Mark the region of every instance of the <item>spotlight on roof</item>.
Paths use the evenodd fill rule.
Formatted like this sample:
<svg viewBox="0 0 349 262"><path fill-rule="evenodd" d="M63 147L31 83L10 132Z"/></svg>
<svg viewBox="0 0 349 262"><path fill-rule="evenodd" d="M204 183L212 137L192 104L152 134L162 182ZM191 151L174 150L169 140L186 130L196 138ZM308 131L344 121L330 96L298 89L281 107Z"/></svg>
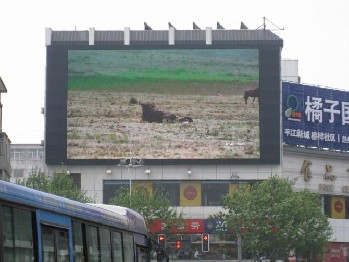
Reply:
<svg viewBox="0 0 349 262"><path fill-rule="evenodd" d="M145 21L144 24L144 30L152 30L152 29Z"/></svg>
<svg viewBox="0 0 349 262"><path fill-rule="evenodd" d="M197 25L194 21L193 23L193 29L195 30L199 30L202 29L198 26Z"/></svg>
<svg viewBox="0 0 349 262"><path fill-rule="evenodd" d="M173 28L176 29L169 21L168 24L169 28Z"/></svg>
<svg viewBox="0 0 349 262"><path fill-rule="evenodd" d="M241 21L240 29L248 29L248 27L242 22Z"/></svg>
<svg viewBox="0 0 349 262"><path fill-rule="evenodd" d="M218 21L217 23L217 29L225 29Z"/></svg>

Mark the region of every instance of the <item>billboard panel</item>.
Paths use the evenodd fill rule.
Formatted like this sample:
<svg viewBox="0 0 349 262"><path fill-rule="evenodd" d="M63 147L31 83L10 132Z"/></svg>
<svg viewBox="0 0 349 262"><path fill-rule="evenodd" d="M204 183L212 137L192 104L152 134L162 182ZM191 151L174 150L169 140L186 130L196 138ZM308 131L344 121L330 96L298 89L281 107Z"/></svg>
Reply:
<svg viewBox="0 0 349 262"><path fill-rule="evenodd" d="M117 164L119 159L132 157L144 159L146 164L249 164L280 164L280 97L280 43L266 47L264 41L217 43L209 46L188 41L182 42L180 46L170 46L160 42L140 42L134 45L88 45L84 42L66 43L60 41L57 45L47 46L45 132L46 164Z"/></svg>
<svg viewBox="0 0 349 262"><path fill-rule="evenodd" d="M282 96L283 110L283 141L285 144L345 151L349 151L349 92L318 87L319 86L304 85L296 83L283 82Z"/></svg>

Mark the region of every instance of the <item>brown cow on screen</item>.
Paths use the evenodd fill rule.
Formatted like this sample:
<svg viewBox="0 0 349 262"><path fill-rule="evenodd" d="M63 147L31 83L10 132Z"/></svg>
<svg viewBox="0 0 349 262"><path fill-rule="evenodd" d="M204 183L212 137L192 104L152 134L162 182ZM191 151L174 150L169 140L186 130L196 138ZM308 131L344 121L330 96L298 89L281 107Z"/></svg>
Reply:
<svg viewBox="0 0 349 262"><path fill-rule="evenodd" d="M175 121L177 116L171 113L155 109L155 107L154 103L144 103L140 101L139 100L139 105L143 106L142 107L142 119L143 121L152 122L161 123L165 120L171 122Z"/></svg>
<svg viewBox="0 0 349 262"><path fill-rule="evenodd" d="M252 89L246 90L244 94L245 104L247 104L247 101L249 97L252 97L253 99L252 103L254 102L256 97L257 97L257 98L259 102L259 88L254 88L256 89Z"/></svg>

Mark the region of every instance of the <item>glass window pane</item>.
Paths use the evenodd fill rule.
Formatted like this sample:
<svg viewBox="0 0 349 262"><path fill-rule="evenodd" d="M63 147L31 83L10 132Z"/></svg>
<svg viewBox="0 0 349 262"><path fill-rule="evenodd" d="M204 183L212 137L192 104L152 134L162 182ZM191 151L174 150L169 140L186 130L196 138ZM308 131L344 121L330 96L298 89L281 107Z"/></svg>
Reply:
<svg viewBox="0 0 349 262"><path fill-rule="evenodd" d="M79 262L84 261L84 252L83 237L82 224L77 222L73 222L72 224L73 234L73 261L75 262Z"/></svg>
<svg viewBox="0 0 349 262"><path fill-rule="evenodd" d="M137 254L138 262L147 262L148 260L148 254L147 249L143 247L137 246Z"/></svg>
<svg viewBox="0 0 349 262"><path fill-rule="evenodd" d="M111 260L111 248L110 235L110 231L106 229L101 228L100 231L100 242L101 258L101 262L110 262Z"/></svg>
<svg viewBox="0 0 349 262"><path fill-rule="evenodd" d="M154 187L154 191L161 192L168 196L168 198L170 202L170 206L179 206L180 204L180 183L175 181L164 181L166 182L161 181L161 182L155 184Z"/></svg>
<svg viewBox="0 0 349 262"><path fill-rule="evenodd" d="M123 236L123 251L125 260L123 261L128 262L133 262L134 260L134 248L133 235L124 233Z"/></svg>
<svg viewBox="0 0 349 262"><path fill-rule="evenodd" d="M46 227L42 227L42 231L43 253L43 262L55 262L55 255L54 236L54 230L51 228Z"/></svg>
<svg viewBox="0 0 349 262"><path fill-rule="evenodd" d="M323 197L324 211L324 215L328 216L326 217L331 217L331 197L327 195L324 195Z"/></svg>
<svg viewBox="0 0 349 262"><path fill-rule="evenodd" d="M19 209L15 208L13 211L14 217L14 225L15 247L15 261L25 262L28 261L32 261L34 253L33 248L33 240L32 221L31 212L29 211Z"/></svg>
<svg viewBox="0 0 349 262"><path fill-rule="evenodd" d="M13 169L13 174L15 178L23 177L24 173L24 169Z"/></svg>
<svg viewBox="0 0 349 262"><path fill-rule="evenodd" d="M203 182L202 185L202 206L222 206L223 202L223 197L227 195L229 191L229 187L228 183L223 182L225 183L211 182L207 183Z"/></svg>
<svg viewBox="0 0 349 262"><path fill-rule="evenodd" d="M115 197L118 193L120 189L125 187L129 187L129 182L121 181L104 181L103 184L103 203L108 204L111 198Z"/></svg>
<svg viewBox="0 0 349 262"><path fill-rule="evenodd" d="M99 262L99 257L98 238L98 232L96 227L88 226L87 236L88 240L88 253L89 261L94 262Z"/></svg>
<svg viewBox="0 0 349 262"><path fill-rule="evenodd" d="M3 260L6 261L14 261L14 238L13 225L13 221L12 208L3 206L1 207L2 211L2 222L3 242Z"/></svg>
<svg viewBox="0 0 349 262"><path fill-rule="evenodd" d="M117 232L112 232L112 242L113 258L113 262L116 262L123 261L122 246L122 242L121 233Z"/></svg>
<svg viewBox="0 0 349 262"><path fill-rule="evenodd" d="M57 262L69 262L69 243L68 232L66 231L61 230L57 230Z"/></svg>

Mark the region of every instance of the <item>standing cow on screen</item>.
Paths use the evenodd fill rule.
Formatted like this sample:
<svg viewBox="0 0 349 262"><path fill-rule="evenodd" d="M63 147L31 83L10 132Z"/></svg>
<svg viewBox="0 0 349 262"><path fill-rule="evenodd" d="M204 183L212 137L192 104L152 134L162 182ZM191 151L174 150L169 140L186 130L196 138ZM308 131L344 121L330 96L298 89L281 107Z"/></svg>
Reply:
<svg viewBox="0 0 349 262"><path fill-rule="evenodd" d="M254 88L256 89L252 89L246 90L244 94L245 104L247 104L247 101L249 97L252 97L253 99L252 104L255 100L255 98L257 98L259 102L259 88Z"/></svg>

